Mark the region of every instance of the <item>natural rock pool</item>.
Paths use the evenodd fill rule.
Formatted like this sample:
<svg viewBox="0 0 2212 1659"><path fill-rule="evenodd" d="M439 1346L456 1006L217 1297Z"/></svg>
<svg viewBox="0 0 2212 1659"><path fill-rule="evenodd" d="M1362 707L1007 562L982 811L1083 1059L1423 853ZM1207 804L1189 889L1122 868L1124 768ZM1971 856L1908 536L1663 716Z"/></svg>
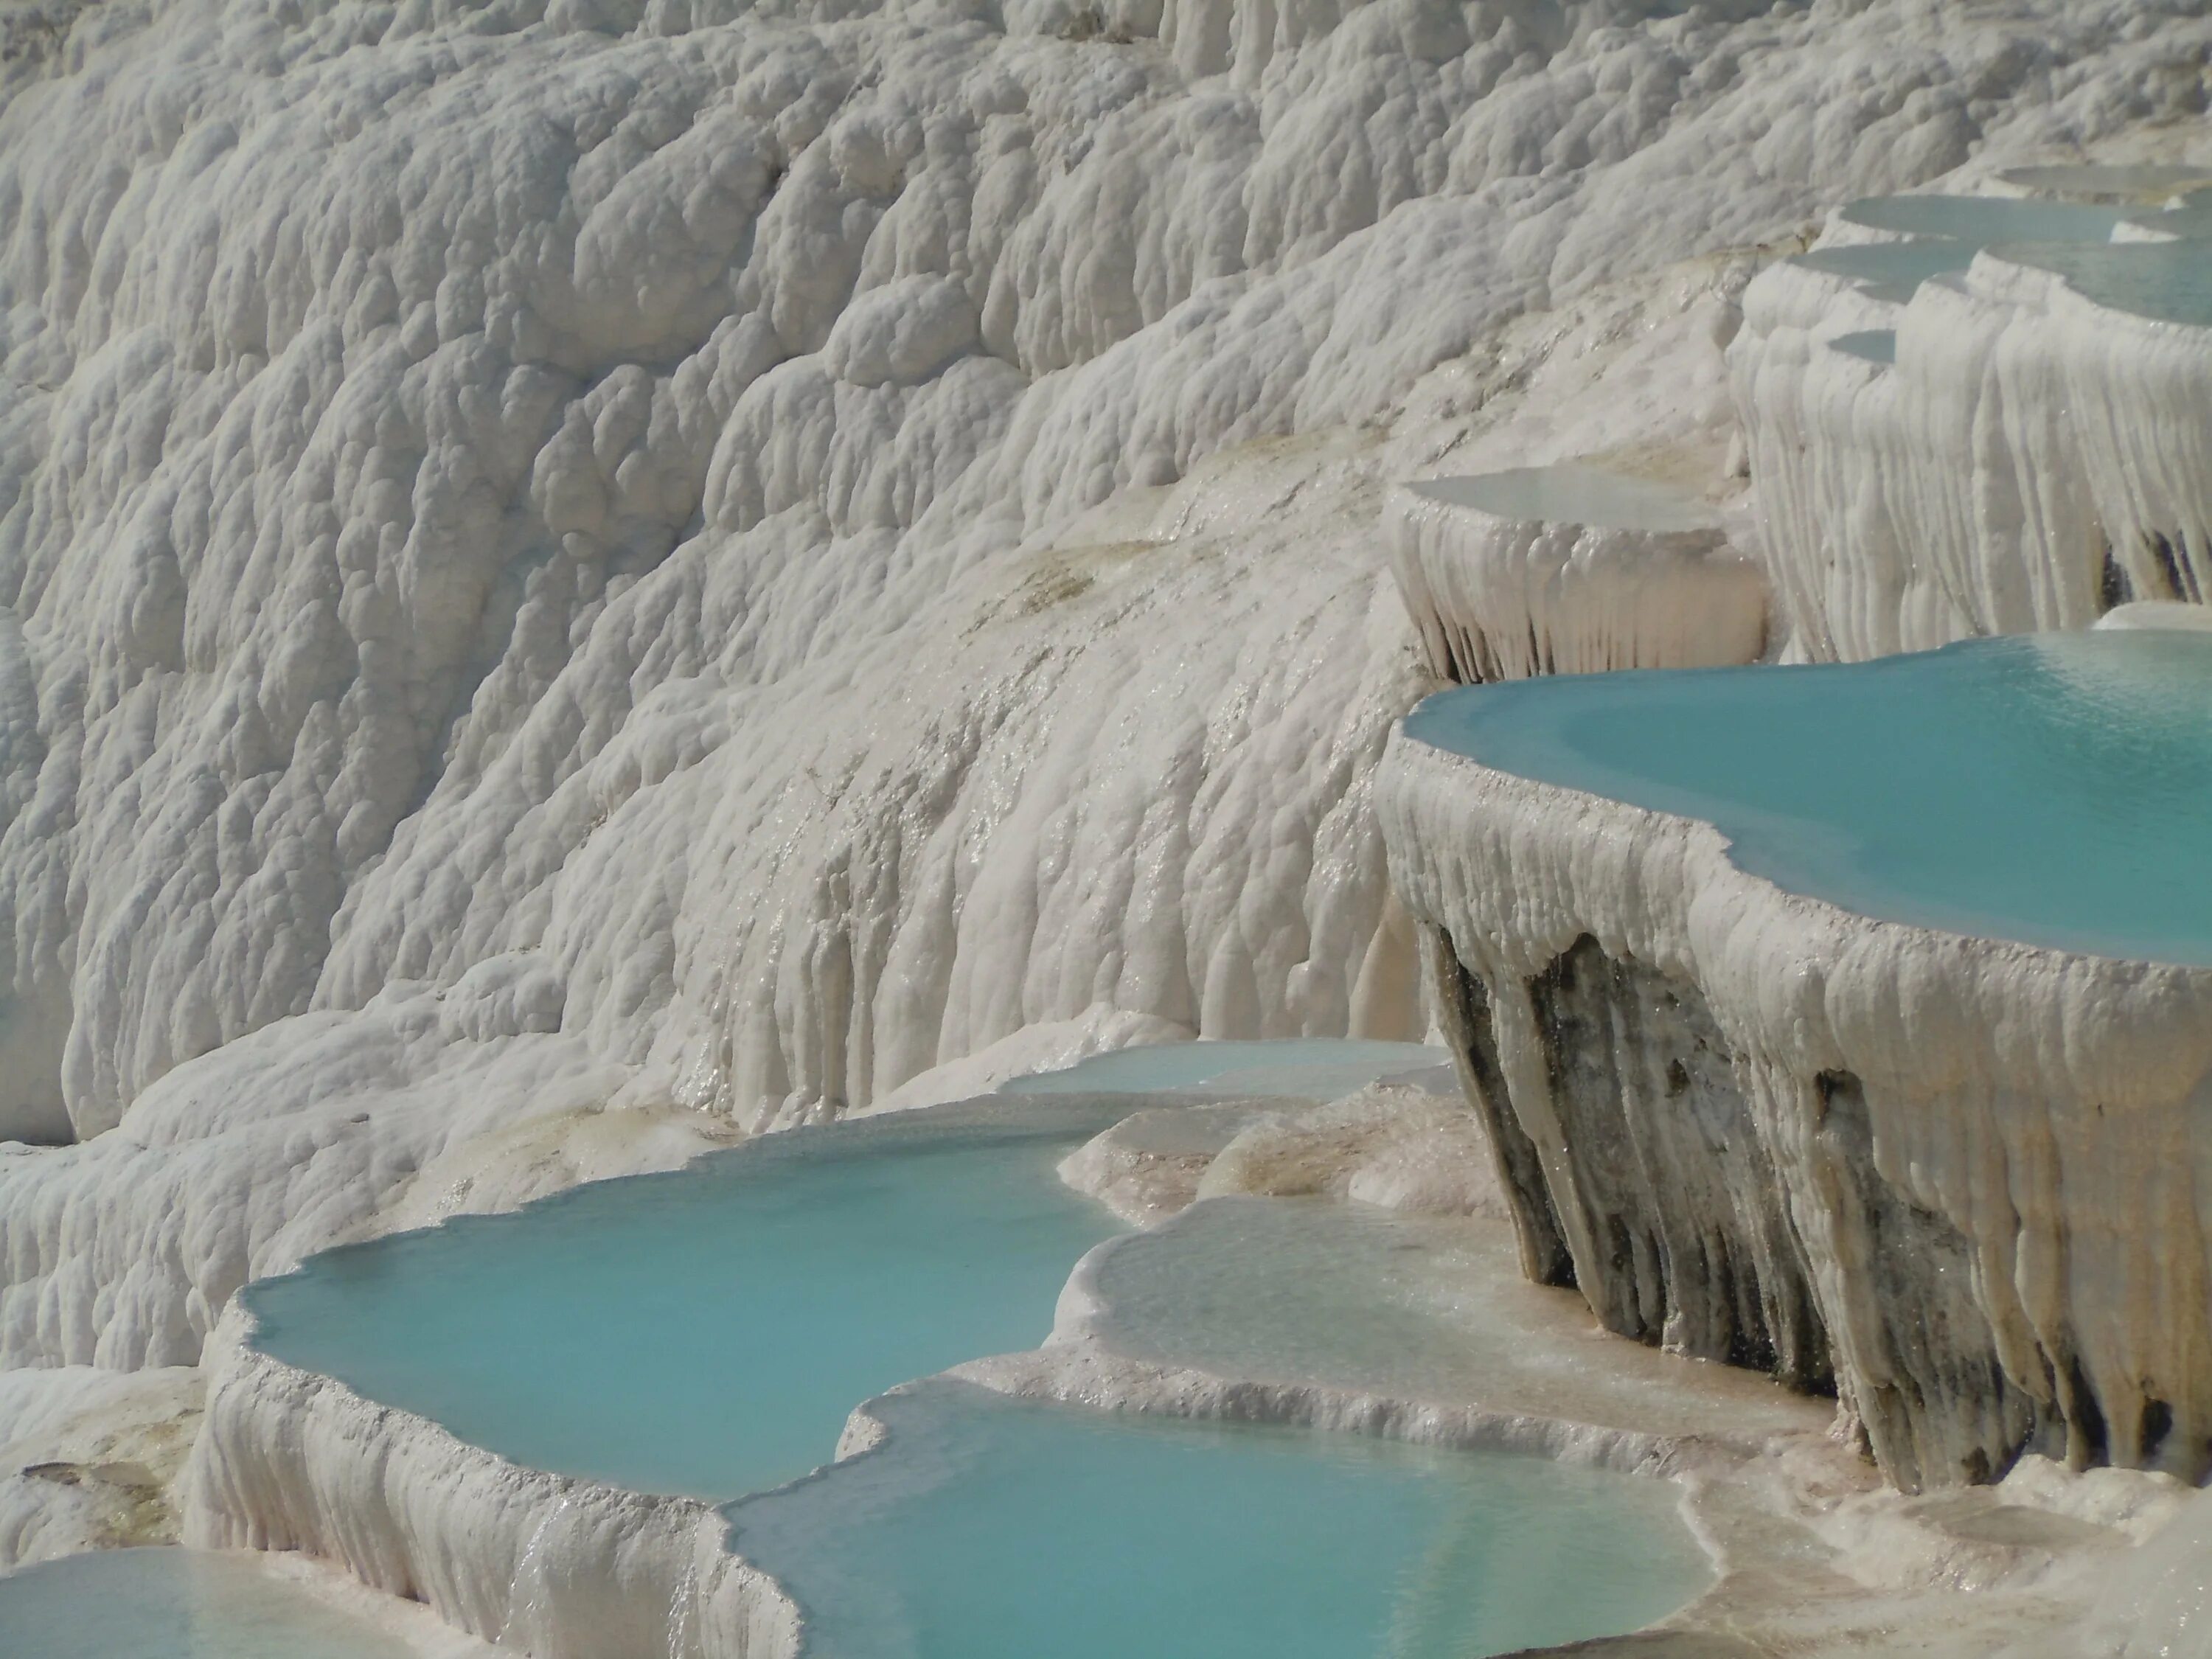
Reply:
<svg viewBox="0 0 2212 1659"><path fill-rule="evenodd" d="M791 1132L703 1158L680 1171L587 1185L510 1215L469 1218L320 1255L294 1274L248 1287L261 1349L298 1367L342 1379L364 1397L416 1413L513 1462L647 1492L723 1499L781 1484L830 1460L850 1408L883 1389L981 1355L1033 1346L1048 1333L1055 1299L1073 1261L1119 1226L1109 1212L1055 1179L1054 1163L1127 1109L1072 1099L928 1113Z"/></svg>
<svg viewBox="0 0 2212 1659"><path fill-rule="evenodd" d="M415 1649L283 1579L256 1561L227 1554L168 1548L102 1551L45 1563L0 1578L0 1650L16 1659L410 1659Z"/></svg>
<svg viewBox="0 0 2212 1659"><path fill-rule="evenodd" d="M1212 1659L1462 1659L1630 1630L1666 1614L1704 1586L1711 1576L1664 1484L1509 1455L1437 1450L1344 1434L1130 1418L1000 1397L966 1384L936 1381L874 1403L889 1443L825 1475L730 1508L737 1549L775 1574L805 1610L810 1654L819 1659L1126 1659L1133 1655L1193 1655Z"/></svg>
<svg viewBox="0 0 2212 1659"><path fill-rule="evenodd" d="M2178 876L2203 858L2212 838L2212 637L2172 631L2113 631L1976 640L1933 652L1855 664L1613 674L1462 689L1429 699L1406 720L1407 736L1503 771L1716 824L1732 842L1736 863L1780 886L1869 915L1966 933L2116 957L2212 966L2212 889Z"/></svg>
<svg viewBox="0 0 2212 1659"><path fill-rule="evenodd" d="M1044 1340L1068 1273L1116 1224L1053 1173L1069 1149L1137 1108L1127 1091L1149 1085L1156 1113L1220 1093L1327 1097L1439 1059L1419 1044L1317 1042L1178 1045L1103 1057L1008 1097L769 1137L670 1174L606 1182L524 1209L336 1249L246 1291L264 1352L423 1417L515 1462L642 1491L726 1499L733 1548L772 1575L801 1609L810 1656L989 1659L992 1655L1265 1654L1274 1659L1482 1655L1636 1628L1684 1603L1711 1577L1668 1484L1524 1457L1417 1447L1358 1436L1129 1415L1019 1400L933 1373ZM1387 1250L1325 1234L1310 1281L1331 1287L1317 1301L1269 1304L1265 1316L1334 1320L1386 1267ZM1332 1364L1396 1363L1364 1347L1435 1333L1449 1311L1432 1307L1316 1334ZM850 1409L863 1401L887 1434L871 1451L830 1465ZM1053 1094L1084 1082L1114 1095ZM672 1639L689 1640L679 1595Z"/></svg>

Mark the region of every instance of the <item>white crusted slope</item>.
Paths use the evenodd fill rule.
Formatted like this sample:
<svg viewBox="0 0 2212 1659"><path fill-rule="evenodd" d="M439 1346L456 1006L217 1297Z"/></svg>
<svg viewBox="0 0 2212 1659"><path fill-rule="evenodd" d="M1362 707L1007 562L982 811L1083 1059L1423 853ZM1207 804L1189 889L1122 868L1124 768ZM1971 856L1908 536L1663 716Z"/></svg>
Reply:
<svg viewBox="0 0 2212 1659"><path fill-rule="evenodd" d="M5 1121L93 1133L171 1066L289 1014L359 1006L398 975L451 982L490 955L541 950L566 1029L751 1121L865 1103L926 1068L1102 1000L1224 1035L1343 1029L1382 888L1356 793L1403 686L1400 624L1375 608L1371 498L1339 527L1314 493L1258 548L1199 491L1178 523L1061 537L1071 518L1117 492L1175 483L1232 445L1366 420L1502 318L1633 269L1774 233L1839 197L1928 178L1987 142L2071 143L2197 106L2206 23L2126 0L2047 0L1997 21L1930 0L1808 7L1377 3L1289 15L1270 3L768 13L684 0L390 9L358 0L88 6L0 71L0 902L14 936Z"/></svg>

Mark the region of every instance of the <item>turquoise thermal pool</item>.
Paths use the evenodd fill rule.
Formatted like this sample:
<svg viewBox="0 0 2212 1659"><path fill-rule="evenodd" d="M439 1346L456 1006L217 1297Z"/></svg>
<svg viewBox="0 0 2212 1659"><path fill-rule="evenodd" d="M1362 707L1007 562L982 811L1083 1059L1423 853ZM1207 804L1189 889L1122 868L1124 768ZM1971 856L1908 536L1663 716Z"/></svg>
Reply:
<svg viewBox="0 0 2212 1659"><path fill-rule="evenodd" d="M2123 219L2186 236L2202 232L2203 216L2185 212L2149 213L2123 206L2003 198L1920 195L1867 198L1847 204L1841 216L1848 222L1897 234L1909 240L1826 247L1795 257L1796 264L1860 283L1874 297L1903 304L1927 279L1966 271L1981 249L2001 246L2009 258L2032 247L2039 256L2046 250L2075 264L2096 269L2113 250L2111 236ZM2118 244L2124 253L2142 244Z"/></svg>
<svg viewBox="0 0 2212 1659"><path fill-rule="evenodd" d="M1349 1435L1130 1418L997 1397L959 1382L933 1382L873 1403L890 1443L823 1476L729 1507L736 1549L775 1575L805 1609L812 1659L1125 1659L1147 1654L1242 1659L1462 1659L1627 1631L1665 1615L1705 1588L1711 1570L1675 1513L1676 1492L1662 1483L1511 1455L1436 1450Z"/></svg>
<svg viewBox="0 0 2212 1659"><path fill-rule="evenodd" d="M2193 633L2118 630L1971 641L1936 652L1847 665L1625 672L1463 688L1428 699L1405 722L1407 736L1506 772L1713 823L1731 840L1737 865L1783 887L1869 915L1972 934L2122 957L2212 966L2212 887L2191 875L2212 846L2212 637Z"/></svg>
<svg viewBox="0 0 2212 1659"><path fill-rule="evenodd" d="M1243 1096L1331 1100L1395 1075L1429 1071L1449 1064L1449 1052L1417 1044L1353 1039L1290 1039L1286 1040L1201 1042L1138 1047L1097 1055L1064 1070L1012 1079L1000 1092L1024 1096L1074 1093L1173 1093L1200 1097Z"/></svg>
<svg viewBox="0 0 2212 1659"><path fill-rule="evenodd" d="M2042 195L2081 200L2147 202L2212 187L2212 171L2186 165L2163 164L2130 165L2063 164L2010 168L1998 175L2004 182Z"/></svg>
<svg viewBox="0 0 2212 1659"><path fill-rule="evenodd" d="M1860 244L1816 250L1793 257L1796 264L1859 283L1871 296L1900 304L1909 301L1922 283L1935 276L1964 270L1971 265L1976 250L1972 244L1944 240L1929 240Z"/></svg>
<svg viewBox="0 0 2212 1659"><path fill-rule="evenodd" d="M774 1135L673 1172L584 1186L509 1215L469 1218L316 1255L295 1273L247 1287L260 1349L297 1366L341 1379L364 1397L436 1420L459 1437L520 1463L637 1490L720 1499L766 1489L830 1461L851 1407L888 1387L981 1356L1035 1346L1048 1334L1057 1297L1074 1261L1119 1227L1109 1212L1060 1183L1054 1165L1073 1147L1126 1114L1127 1106L1071 1099L949 1109Z"/></svg>
<svg viewBox="0 0 2212 1659"><path fill-rule="evenodd" d="M1710 527L1716 522L1711 509L1692 493L1658 483L1573 463L1473 476L1427 480L1407 486L1413 493L1440 502L1475 510L1505 519L1664 532L1689 532Z"/></svg>
<svg viewBox="0 0 2212 1659"><path fill-rule="evenodd" d="M97 1552L39 1565L0 1578L0 1651L15 1659L408 1659L413 1650L400 1640L341 1611L255 1562L234 1556L171 1547Z"/></svg>
<svg viewBox="0 0 2212 1659"><path fill-rule="evenodd" d="M2008 198L1925 194L1866 198L1846 204L1840 215L1847 222L1904 235L1948 239L1979 246L2000 242L2106 242L2129 208Z"/></svg>

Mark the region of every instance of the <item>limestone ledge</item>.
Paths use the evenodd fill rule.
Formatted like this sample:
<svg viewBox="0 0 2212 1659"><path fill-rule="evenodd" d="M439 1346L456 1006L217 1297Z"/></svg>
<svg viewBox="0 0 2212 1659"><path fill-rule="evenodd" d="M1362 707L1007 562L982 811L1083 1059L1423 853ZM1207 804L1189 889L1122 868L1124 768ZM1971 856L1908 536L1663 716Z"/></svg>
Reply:
<svg viewBox="0 0 2212 1659"><path fill-rule="evenodd" d="M522 1467L460 1440L424 1418L367 1401L337 1381L292 1366L252 1347L252 1316L234 1306L211 1340L208 1408L190 1471L184 1541L196 1547L301 1551L335 1563L371 1588L425 1602L449 1625L543 1659L788 1659L799 1651L798 1613L770 1580L724 1548L725 1522L712 1505L689 1498L649 1496Z"/></svg>
<svg viewBox="0 0 2212 1659"><path fill-rule="evenodd" d="M2203 1477L2212 1457L2212 1346L2205 1241L2212 1182L2193 1131L2212 1100L2212 974L1964 938L1853 915L1742 873L1712 827L1507 775L1396 734L1376 794L1398 892L1430 936L1446 1024L1472 1103L1487 1122L1531 1277L1577 1286L1608 1328L1686 1353L1759 1365L1814 1389L1832 1385L1882 1469L1906 1491L1996 1478L2026 1452Z"/></svg>
<svg viewBox="0 0 2212 1659"><path fill-rule="evenodd" d="M1459 684L1616 669L1722 665L1755 660L1764 649L1767 625L1765 582L1759 566L1730 548L1717 523L1642 528L1510 517L1403 487L1388 500L1393 573L1433 673Z"/></svg>
<svg viewBox="0 0 2212 1659"><path fill-rule="evenodd" d="M1962 276L1925 282L1902 305L1871 296L1852 281L1785 261L1761 271L1744 295L1744 325L1728 353L1758 494L1768 570L1789 629L1784 655L1795 659L1857 659L1981 635L2086 626L2108 608L2131 601L2203 601L2212 585L2212 446L2200 414L2212 364L2212 330L2118 310L2086 297L2058 274L1984 252ZM1894 331L1893 364L1832 349L1836 339L1869 330Z"/></svg>

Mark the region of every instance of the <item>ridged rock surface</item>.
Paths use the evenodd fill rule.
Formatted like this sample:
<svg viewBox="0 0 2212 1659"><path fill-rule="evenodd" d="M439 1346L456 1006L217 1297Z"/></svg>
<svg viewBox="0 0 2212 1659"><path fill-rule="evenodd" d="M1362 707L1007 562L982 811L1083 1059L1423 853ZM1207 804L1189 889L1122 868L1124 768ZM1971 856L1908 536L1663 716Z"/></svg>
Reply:
<svg viewBox="0 0 2212 1659"><path fill-rule="evenodd" d="M1808 1388L1833 1384L1882 1468L1907 1490L1994 1478L2024 1452L2203 1477L2212 1466L2212 1220L2203 1209L2202 1120L2212 1094L2212 975L1965 938L1854 915L1741 872L1712 827L1502 774L1399 735L1378 778L1377 801L1399 891L1429 934L1465 1086L1489 1123L1532 1276L1576 1285L1608 1328L1697 1356L1759 1366Z"/></svg>

